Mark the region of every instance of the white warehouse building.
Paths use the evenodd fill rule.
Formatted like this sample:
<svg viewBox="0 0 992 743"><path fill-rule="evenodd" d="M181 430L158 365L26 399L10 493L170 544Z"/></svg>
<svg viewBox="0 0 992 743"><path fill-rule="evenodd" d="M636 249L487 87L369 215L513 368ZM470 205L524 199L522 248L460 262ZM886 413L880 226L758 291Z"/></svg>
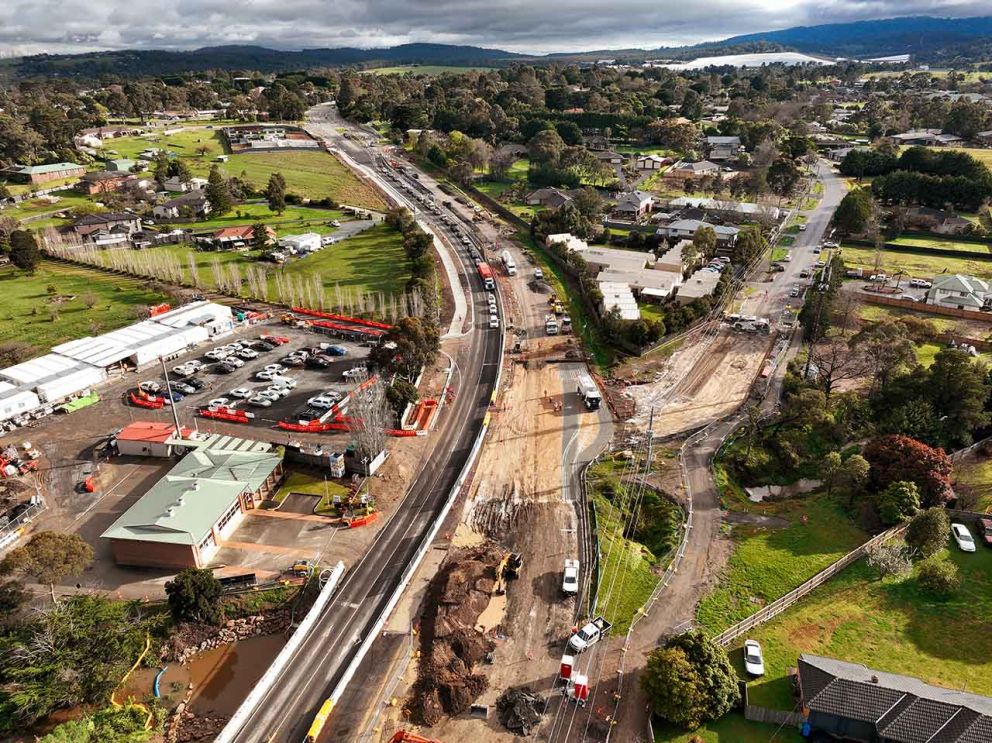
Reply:
<svg viewBox="0 0 992 743"><path fill-rule="evenodd" d="M4 421L39 407L41 402L37 395L33 391L16 386L8 382L0 382L0 421Z"/></svg>
<svg viewBox="0 0 992 743"><path fill-rule="evenodd" d="M51 353L0 371L0 379L17 386L35 391L41 403L52 403L97 385L104 381L106 377L104 369L55 353Z"/></svg>

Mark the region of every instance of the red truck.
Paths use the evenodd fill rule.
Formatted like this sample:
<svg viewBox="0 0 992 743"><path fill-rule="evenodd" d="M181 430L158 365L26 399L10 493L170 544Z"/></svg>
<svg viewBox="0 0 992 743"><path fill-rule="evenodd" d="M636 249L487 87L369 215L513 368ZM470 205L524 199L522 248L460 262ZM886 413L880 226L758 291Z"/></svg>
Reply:
<svg viewBox="0 0 992 743"><path fill-rule="evenodd" d="M485 262L479 262L477 265L479 275L482 280L485 289L490 291L495 288L494 275L490 266Z"/></svg>
<svg viewBox="0 0 992 743"><path fill-rule="evenodd" d="M976 526L979 538L981 538L987 546L992 546L992 518L978 518Z"/></svg>

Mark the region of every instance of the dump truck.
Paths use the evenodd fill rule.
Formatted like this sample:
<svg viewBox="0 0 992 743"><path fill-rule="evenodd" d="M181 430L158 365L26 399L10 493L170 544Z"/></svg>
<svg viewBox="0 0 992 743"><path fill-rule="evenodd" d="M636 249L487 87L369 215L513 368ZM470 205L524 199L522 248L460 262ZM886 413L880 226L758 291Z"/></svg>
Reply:
<svg viewBox="0 0 992 743"><path fill-rule="evenodd" d="M612 624L600 615L588 623L584 626L569 639L568 643L568 647L578 653L582 652L601 640L612 626Z"/></svg>
<svg viewBox="0 0 992 743"><path fill-rule="evenodd" d="M478 272L481 279L486 290L491 291L495 289L495 283L493 273L491 267L485 261L480 261L477 265Z"/></svg>
<svg viewBox="0 0 992 743"><path fill-rule="evenodd" d="M579 373L577 380L577 392L582 399L587 409L591 411L599 408L602 401L600 390L592 378L587 373Z"/></svg>

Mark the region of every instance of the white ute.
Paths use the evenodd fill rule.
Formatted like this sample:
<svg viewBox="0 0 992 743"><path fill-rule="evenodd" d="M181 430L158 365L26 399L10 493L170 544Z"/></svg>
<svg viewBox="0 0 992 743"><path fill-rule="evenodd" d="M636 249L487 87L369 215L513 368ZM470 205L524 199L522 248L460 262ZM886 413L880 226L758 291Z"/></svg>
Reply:
<svg viewBox="0 0 992 743"><path fill-rule="evenodd" d="M576 559L565 559L564 564L562 591L567 595L577 595L579 586L579 574L580 562Z"/></svg>
<svg viewBox="0 0 992 743"><path fill-rule="evenodd" d="M602 617L597 617L582 628L569 639L568 646L577 653L580 653L601 640L606 633L613 625Z"/></svg>

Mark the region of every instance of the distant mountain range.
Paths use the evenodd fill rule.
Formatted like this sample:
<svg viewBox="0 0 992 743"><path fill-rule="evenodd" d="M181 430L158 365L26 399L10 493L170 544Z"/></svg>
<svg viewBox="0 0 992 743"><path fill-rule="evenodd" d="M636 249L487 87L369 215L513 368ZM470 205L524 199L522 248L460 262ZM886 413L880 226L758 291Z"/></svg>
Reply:
<svg viewBox="0 0 992 743"><path fill-rule="evenodd" d="M966 57L992 57L992 16L957 19L922 16L802 27L737 36L720 41L675 48L592 51L535 56L473 46L418 43L379 49L340 48L287 51L255 46L215 46L190 51L126 50L69 55L38 55L3 61L4 72L21 77L46 76L92 77L103 75L166 75L215 69L270 72L326 67L419 64L462 66L502 66L517 60L538 63L549 61L586 60L606 57L633 61L659 57L687 59L717 54L788 50L833 57L865 58L910 53L923 62Z"/></svg>

